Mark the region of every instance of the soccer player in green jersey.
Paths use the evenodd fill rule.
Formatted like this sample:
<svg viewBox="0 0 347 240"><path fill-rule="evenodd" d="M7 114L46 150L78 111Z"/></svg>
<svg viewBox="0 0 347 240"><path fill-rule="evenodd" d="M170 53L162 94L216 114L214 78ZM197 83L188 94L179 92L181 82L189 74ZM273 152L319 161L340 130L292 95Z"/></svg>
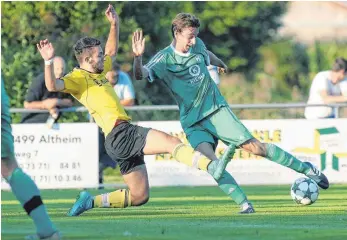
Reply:
<svg viewBox="0 0 347 240"><path fill-rule="evenodd" d="M56 229L50 219L46 210L46 208L42 201L39 190L34 182L19 166L15 158L14 147L14 139L12 133L10 112L9 111L9 99L5 90L3 81L1 79L1 174L2 176L10 186L13 193L17 199L21 204L26 212L32 219L36 227L37 235L28 236L24 239L61 239L60 233Z"/></svg>
<svg viewBox="0 0 347 240"><path fill-rule="evenodd" d="M230 146L238 147L254 154L260 156L304 174L314 180L322 188L326 190L329 186L328 178L310 163L302 162L276 145L268 143L262 143L253 137L247 129L234 114L208 73L207 66L211 64L226 69L225 64L209 50L207 50L202 40L198 37L200 22L198 18L188 13L180 13L172 21L172 31L173 41L169 46L160 51L143 67L142 58L145 48L145 39L140 29L133 33L132 44L134 56L134 73L137 80L147 79L151 82L160 80L171 92L179 107L181 125L192 147L206 156L215 159L215 149L219 140ZM230 174L225 171L221 179L215 179L222 190L241 206L241 213L253 213L254 209L244 193Z"/></svg>

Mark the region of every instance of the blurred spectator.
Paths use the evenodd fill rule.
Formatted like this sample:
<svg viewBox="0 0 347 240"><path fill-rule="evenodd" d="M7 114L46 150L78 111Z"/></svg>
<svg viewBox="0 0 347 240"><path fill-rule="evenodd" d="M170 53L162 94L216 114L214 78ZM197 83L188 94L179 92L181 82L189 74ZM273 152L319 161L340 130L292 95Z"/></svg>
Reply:
<svg viewBox="0 0 347 240"><path fill-rule="evenodd" d="M41 73L31 84L28 90L24 103L24 108L29 109L45 109L49 110L49 113L23 113L21 123L49 123L50 125L55 122L59 119L61 113L59 111L60 108L71 107L73 103L71 95L59 92L49 92L46 87L44 77L44 73ZM65 75L65 62L63 58L58 56L54 58L54 74L57 79Z"/></svg>
<svg viewBox="0 0 347 240"><path fill-rule="evenodd" d="M135 93L133 85L130 76L126 73L120 70L120 65L116 63L113 63L113 67L112 71L111 71L106 74L106 77L110 83L113 87L116 93L120 100L120 103L124 106L130 106L134 105L135 101Z"/></svg>
<svg viewBox="0 0 347 240"><path fill-rule="evenodd" d="M319 104L340 103L347 102L347 63L346 59L341 58L337 58L334 63L332 69L329 71L323 71L318 73L313 80L311 85L309 97L308 104ZM333 118L335 117L333 108L329 107L306 107L305 112L305 117L308 119Z"/></svg>
<svg viewBox="0 0 347 240"><path fill-rule="evenodd" d="M219 88L220 81L218 69L218 67L213 65L210 65L207 67L209 72L212 79L216 84Z"/></svg>

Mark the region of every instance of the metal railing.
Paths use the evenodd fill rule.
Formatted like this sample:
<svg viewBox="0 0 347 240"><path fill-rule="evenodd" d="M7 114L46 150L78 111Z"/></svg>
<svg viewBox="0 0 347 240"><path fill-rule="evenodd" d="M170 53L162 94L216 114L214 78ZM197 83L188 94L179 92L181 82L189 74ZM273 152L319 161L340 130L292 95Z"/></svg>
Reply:
<svg viewBox="0 0 347 240"><path fill-rule="evenodd" d="M340 108L347 107L347 103L322 104L309 104L301 102L302 103L275 103L253 104L230 104L229 106L233 109L284 109L297 108L316 107L323 106L328 107L332 107L334 110L334 114L335 118L339 118L339 114ZM178 111L178 105L145 105L143 106L134 106L124 107L128 111L156 111L167 110ZM48 110L33 109L15 108L11 108L10 111L12 113L29 113L48 112ZM71 107L69 108L60 109L61 112L89 112L85 107ZM91 118L91 122L93 121Z"/></svg>

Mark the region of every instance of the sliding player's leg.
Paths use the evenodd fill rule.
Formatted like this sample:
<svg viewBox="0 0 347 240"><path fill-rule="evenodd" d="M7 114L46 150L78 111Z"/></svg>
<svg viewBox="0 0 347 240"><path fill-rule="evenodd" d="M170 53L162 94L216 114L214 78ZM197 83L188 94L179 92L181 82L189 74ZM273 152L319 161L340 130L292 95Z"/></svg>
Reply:
<svg viewBox="0 0 347 240"><path fill-rule="evenodd" d="M118 208L125 208L131 206L138 206L146 203L148 199L148 179L143 154L147 136L150 129L133 125L127 122L123 122L114 128L111 133L108 134L105 141L105 146L107 153L113 160L117 162L124 180L128 187L128 189L121 189L96 196L92 196L89 192L84 191L79 194L76 201L72 207L68 212L68 216L77 216L86 211L95 207ZM136 188L136 183L138 187Z"/></svg>
<svg viewBox="0 0 347 240"><path fill-rule="evenodd" d="M144 148L144 154L147 155L163 153L172 153L173 157L178 161L184 164L194 168L209 172L215 179L220 179L226 166L230 159L224 158L218 159L215 155L210 158L193 149L191 146L184 144L177 138L163 132L157 130L151 129L147 135L146 144Z"/></svg>
<svg viewBox="0 0 347 240"><path fill-rule="evenodd" d="M141 178L144 182L142 188L132 188L128 184L129 190L122 189L114 192L100 195L94 197L85 191L80 193L76 201L68 213L68 216L77 216L87 210L97 207L111 207L124 208L130 206L138 206L147 202L148 198L148 181L146 167L138 167L144 165L143 154L148 155L164 153L172 153L175 159L184 164L203 170L207 171L209 165L212 161L198 152L194 151L190 146L182 144L179 139L160 131L133 125L127 122L123 122L112 130L106 138L105 147L109 156L113 159L118 162L122 174L126 183L138 182ZM218 164L214 167L219 171L224 169L222 164ZM222 160L214 159L216 163L220 163Z"/></svg>
<svg viewBox="0 0 347 240"><path fill-rule="evenodd" d="M134 158L128 161L130 167L131 164L133 167L129 168L127 173L124 173L124 164L121 168L121 172L123 176L124 181L128 188L126 189L118 189L118 190L102 194L96 196L92 196L89 192L85 191L81 192L78 196L76 201L68 213L68 216L77 216L90 209L95 208L126 208L132 206L139 206L144 204L148 201L149 197L149 188L147 171L143 160L143 156L136 159ZM134 165L142 160L142 164L134 166Z"/></svg>
<svg viewBox="0 0 347 240"><path fill-rule="evenodd" d="M145 165L143 156L137 156L125 162L124 161L120 163L121 173L123 177L124 181L128 188L129 189L121 189L112 192L99 195L94 198L94 202L93 207L119 208L124 208L132 206L140 206L148 202L149 196L149 187L147 170Z"/></svg>

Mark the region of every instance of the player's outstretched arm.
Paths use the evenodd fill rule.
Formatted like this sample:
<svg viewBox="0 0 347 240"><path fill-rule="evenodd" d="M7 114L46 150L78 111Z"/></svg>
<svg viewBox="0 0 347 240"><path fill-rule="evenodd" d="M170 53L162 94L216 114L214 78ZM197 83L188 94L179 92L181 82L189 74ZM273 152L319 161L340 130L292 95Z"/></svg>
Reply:
<svg viewBox="0 0 347 240"><path fill-rule="evenodd" d="M207 50L207 52L209 56L210 60L210 64L216 66L217 66L219 71L225 73L228 71L227 65L213 53L211 51Z"/></svg>
<svg viewBox="0 0 347 240"><path fill-rule="evenodd" d="M114 8L111 4L109 4L107 10L106 8L105 14L107 18L110 23L110 30L107 42L106 41L105 51L105 55L112 56L116 55L118 50L119 42L119 18Z"/></svg>
<svg viewBox="0 0 347 240"><path fill-rule="evenodd" d="M136 80L139 80L147 78L149 76L149 72L143 67L142 62L142 56L144 52L145 48L145 39L143 36L142 30L137 30L133 33L132 42L132 47L134 55L134 75Z"/></svg>
<svg viewBox="0 0 347 240"><path fill-rule="evenodd" d="M55 52L53 45L46 38L45 40L41 40L37 45L37 47L41 55L45 62L45 71L44 69L45 75L45 84L48 90L48 91L55 92L61 91L65 88L64 83L64 81L59 79L55 79L53 61L54 56Z"/></svg>

